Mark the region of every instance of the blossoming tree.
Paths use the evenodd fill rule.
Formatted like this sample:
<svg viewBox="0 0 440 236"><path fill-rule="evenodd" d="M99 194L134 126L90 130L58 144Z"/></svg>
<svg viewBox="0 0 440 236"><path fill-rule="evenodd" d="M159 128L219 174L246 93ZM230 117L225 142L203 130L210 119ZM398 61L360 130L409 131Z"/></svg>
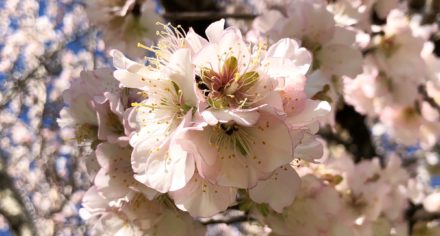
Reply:
<svg viewBox="0 0 440 236"><path fill-rule="evenodd" d="M71 0L21 1L9 0L0 4L1 29L0 56L1 105L0 168L0 226L11 233L27 235L297 235L305 236L332 235L440 235L440 197L435 178L440 166L440 57L440 39L437 22L440 5L437 1L358 0L278 0L250 1L228 0L166 1L136 0L116 1L94 0L87 1Z"/></svg>

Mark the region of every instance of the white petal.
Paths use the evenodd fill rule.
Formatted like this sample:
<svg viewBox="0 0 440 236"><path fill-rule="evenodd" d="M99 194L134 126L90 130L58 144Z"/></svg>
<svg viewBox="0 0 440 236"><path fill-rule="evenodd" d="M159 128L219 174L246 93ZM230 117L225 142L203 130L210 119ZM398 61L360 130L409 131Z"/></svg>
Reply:
<svg viewBox="0 0 440 236"><path fill-rule="evenodd" d="M195 170L195 166L193 158L189 157L187 152L183 151L178 145L170 145L171 139L157 151L148 156L149 157L133 154L133 162L138 163L146 162L141 165L138 164L134 165L135 177L137 180L158 191L164 193L170 191L174 191L183 187L191 178Z"/></svg>
<svg viewBox="0 0 440 236"><path fill-rule="evenodd" d="M270 30L276 29L276 28L280 21L281 21L285 18L280 11L276 10L271 10L266 12L258 17L253 21L253 28L258 29L261 33L266 33Z"/></svg>
<svg viewBox="0 0 440 236"><path fill-rule="evenodd" d="M195 66L196 64L196 70L200 71L202 67L206 67L211 68L215 70L217 70L220 68L219 65L218 53L219 49L218 50L218 45L214 44L208 44L208 45L204 47L196 54L194 59L193 62Z"/></svg>
<svg viewBox="0 0 440 236"><path fill-rule="evenodd" d="M168 65L167 68L170 68L171 74L170 72L170 77L173 81L177 83L182 91L184 100L185 103L191 105L197 105L197 98L195 92L195 79L193 67L191 63L191 53L189 49L180 49L173 53Z"/></svg>
<svg viewBox="0 0 440 236"><path fill-rule="evenodd" d="M321 142L317 140L315 136L307 133L305 133L303 139L302 139L300 144L295 148L295 158L299 158L308 161L313 162L319 159L323 156L323 146Z"/></svg>
<svg viewBox="0 0 440 236"><path fill-rule="evenodd" d="M137 74L124 70L115 70L113 76L118 80L119 80L122 85L123 86L129 88L141 88L146 86L148 82L144 81L143 82L143 77Z"/></svg>
<svg viewBox="0 0 440 236"><path fill-rule="evenodd" d="M253 188L249 190L250 195L251 199L258 203L268 203L271 207L273 209L279 213L281 213L284 207L291 205L300 188L301 181L298 175L294 169L290 165L286 165L277 169L269 179L261 181Z"/></svg>
<svg viewBox="0 0 440 236"><path fill-rule="evenodd" d="M298 43L292 39L285 38L280 40L269 48L265 60L266 63L268 63L268 74L273 77L286 77L291 76L296 74L300 74L305 75L309 69L312 61L312 57L310 53L304 48L300 48Z"/></svg>
<svg viewBox="0 0 440 236"><path fill-rule="evenodd" d="M202 116L209 125L215 125L218 123L226 123L230 121L234 121L235 122L239 125L246 126L251 126L255 124L260 116L258 112L256 111L244 111L236 110L238 111L230 110L219 110L209 109L211 110L206 110L201 113Z"/></svg>
<svg viewBox="0 0 440 236"><path fill-rule="evenodd" d="M246 157L251 165L261 171L266 173L270 173L284 164L290 163L293 159L293 155L294 141L296 137L292 137L285 123L281 120L274 116L262 113L262 115L256 125L247 131L252 139L251 148L251 153Z"/></svg>
<svg viewBox="0 0 440 236"><path fill-rule="evenodd" d="M216 186L203 179L197 175L194 175L192 180L182 189L174 192L170 192L170 196L173 198L175 203L178 208L184 211L188 211L193 217L208 217L225 210L235 201L236 193L236 189L227 187L222 187Z"/></svg>
<svg viewBox="0 0 440 236"><path fill-rule="evenodd" d="M362 65L363 61L361 52L358 50L353 48L346 45L338 44L332 44L324 47L318 54L318 59L321 63L321 69L325 72L333 75L342 76L344 75L353 78L362 72Z"/></svg>
<svg viewBox="0 0 440 236"><path fill-rule="evenodd" d="M321 101L311 100L310 99L306 101L306 102L303 110L299 113L292 115L287 118L287 122L291 125L295 127L303 126L308 125L317 121L323 117L325 117L331 111L331 107L329 103L325 101Z"/></svg>
<svg viewBox="0 0 440 236"><path fill-rule="evenodd" d="M194 31L191 27L185 37L185 39L186 41L190 47L193 53L196 53L202 49L208 43L207 40L196 33Z"/></svg>
<svg viewBox="0 0 440 236"><path fill-rule="evenodd" d="M220 41L222 35L224 30L225 21L224 18L213 23L208 26L205 32L208 39L210 43L216 43Z"/></svg>

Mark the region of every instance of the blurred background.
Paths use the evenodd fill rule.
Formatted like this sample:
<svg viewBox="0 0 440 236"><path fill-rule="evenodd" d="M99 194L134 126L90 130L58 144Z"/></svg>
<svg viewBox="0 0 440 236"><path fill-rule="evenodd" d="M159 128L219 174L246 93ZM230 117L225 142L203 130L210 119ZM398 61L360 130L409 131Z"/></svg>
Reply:
<svg viewBox="0 0 440 236"><path fill-rule="evenodd" d="M97 1L63 0L0 0L0 195L0 235L87 235L87 227L79 215L82 194L91 184L86 172L84 158L89 154L75 140L69 139L70 134L60 130L56 121L63 106L62 92L69 87L70 81L78 76L82 70L90 70L111 65L107 49L113 47L125 47L120 45L106 45L102 39L109 36L103 34L98 21L88 17L85 4ZM363 116L347 105L342 105L336 115L337 127L336 131L329 128L321 131L321 135L332 145L344 146L358 161L378 156L386 156L387 152L398 153L404 159L404 165L416 175L433 186L440 185L440 163L439 158L440 144L430 151L423 151L417 146L404 146L394 143L383 130L380 125L373 125ZM151 2L159 21L177 23L187 30L191 25L199 34L204 35L204 30L209 23L225 17L231 22L246 29L257 14L259 1L243 0L165 0ZM412 0L407 2L410 9L423 14L425 23L437 23L440 1ZM139 19L139 9L131 9L126 16L132 17L136 23ZM440 38L433 36L432 40L436 46L436 52L440 51ZM142 34L140 41L148 45L150 41L142 39ZM413 212L421 206L413 206ZM97 11L91 14L101 14Z"/></svg>

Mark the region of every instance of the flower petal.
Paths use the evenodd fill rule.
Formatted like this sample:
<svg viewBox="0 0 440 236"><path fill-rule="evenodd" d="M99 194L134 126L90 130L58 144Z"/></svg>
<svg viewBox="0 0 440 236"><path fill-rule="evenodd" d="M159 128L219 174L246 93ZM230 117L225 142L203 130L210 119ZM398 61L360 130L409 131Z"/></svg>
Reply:
<svg viewBox="0 0 440 236"><path fill-rule="evenodd" d="M261 181L253 188L249 190L249 192L251 199L258 203L268 203L271 207L273 209L279 213L282 213L284 207L291 205L300 188L301 179L293 168L289 165L284 165L277 169L269 179Z"/></svg>
<svg viewBox="0 0 440 236"><path fill-rule="evenodd" d="M321 118L326 116L331 110L331 107L329 103L325 101L321 101L311 100L310 99L306 101L304 105L304 109L298 113L292 115L288 117L286 121L291 125L295 127L304 126L308 125L317 121Z"/></svg>
<svg viewBox="0 0 440 236"><path fill-rule="evenodd" d="M210 109L202 112L201 115L204 119L209 125L215 125L219 123L226 123L230 121L233 121L240 125L245 126L250 126L254 125L257 121L260 115L257 111L235 110L220 110Z"/></svg>
<svg viewBox="0 0 440 236"><path fill-rule="evenodd" d="M193 217L208 217L225 210L235 201L237 190L233 188L216 186L205 180L196 174L188 184L183 188L174 192L170 192L170 196L173 198L175 203L178 208L184 211L188 211Z"/></svg>
<svg viewBox="0 0 440 236"><path fill-rule="evenodd" d="M332 75L343 76L343 75L348 76L353 78L362 72L362 65L363 61L361 52L358 50L353 48L346 45L338 44L334 44L330 45L326 45L318 54L317 58L321 63L321 70Z"/></svg>
<svg viewBox="0 0 440 236"><path fill-rule="evenodd" d="M304 48L300 48L298 43L292 39L285 38L280 40L269 48L264 62L268 63L268 74L273 77L288 77L297 74L305 75L309 69L312 62L312 57L310 53Z"/></svg>
<svg viewBox="0 0 440 236"><path fill-rule="evenodd" d="M223 19L221 19L209 25L205 31L207 37L210 43L215 43L219 42L223 33L225 24L225 20Z"/></svg>

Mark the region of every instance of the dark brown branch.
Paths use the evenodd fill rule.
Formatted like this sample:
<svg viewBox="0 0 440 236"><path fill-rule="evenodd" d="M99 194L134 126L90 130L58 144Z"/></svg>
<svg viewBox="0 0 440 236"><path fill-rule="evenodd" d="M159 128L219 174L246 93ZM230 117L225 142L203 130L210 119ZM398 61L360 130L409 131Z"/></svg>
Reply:
<svg viewBox="0 0 440 236"><path fill-rule="evenodd" d="M37 66L24 73L20 78L16 78L12 75L12 71L6 81L12 81L12 88L8 89L2 100L0 102L0 110L3 110L16 95L23 91L26 87L28 80L33 79L35 75L39 69L48 67L46 61L49 61L54 58L71 42L76 40L86 35L92 31L91 29L86 29L86 30L79 32L73 36L67 38L54 49L45 53L37 59L39 63ZM40 78L44 78L42 75Z"/></svg>
<svg viewBox="0 0 440 236"><path fill-rule="evenodd" d="M177 20L215 20L223 18L231 18L236 19L251 20L257 17L258 16L254 14L240 13L233 13L211 12L169 12L171 13L166 13L162 15L165 19L176 21Z"/></svg>
<svg viewBox="0 0 440 236"><path fill-rule="evenodd" d="M30 214L27 210L25 203L21 196L19 191L14 185L12 178L2 169L0 172L0 193L1 197L0 204L0 214L3 215L8 222L11 230L14 232L14 235L25 235L26 232L32 235L37 235L36 230L34 223ZM19 209L16 209L17 206L12 206L5 203L6 198L12 198L17 205Z"/></svg>
<svg viewBox="0 0 440 236"><path fill-rule="evenodd" d="M232 224L244 222L257 221L254 218L247 215L239 215L241 216L229 217L231 218L215 219L210 219L206 221L202 221L200 222L204 225L217 224L223 224L221 223L228 224Z"/></svg>
<svg viewBox="0 0 440 236"><path fill-rule="evenodd" d="M422 96L423 98L429 105L435 109L440 113L440 107L434 99L429 96L426 90L426 87L424 86L420 86L419 88L419 92Z"/></svg>

